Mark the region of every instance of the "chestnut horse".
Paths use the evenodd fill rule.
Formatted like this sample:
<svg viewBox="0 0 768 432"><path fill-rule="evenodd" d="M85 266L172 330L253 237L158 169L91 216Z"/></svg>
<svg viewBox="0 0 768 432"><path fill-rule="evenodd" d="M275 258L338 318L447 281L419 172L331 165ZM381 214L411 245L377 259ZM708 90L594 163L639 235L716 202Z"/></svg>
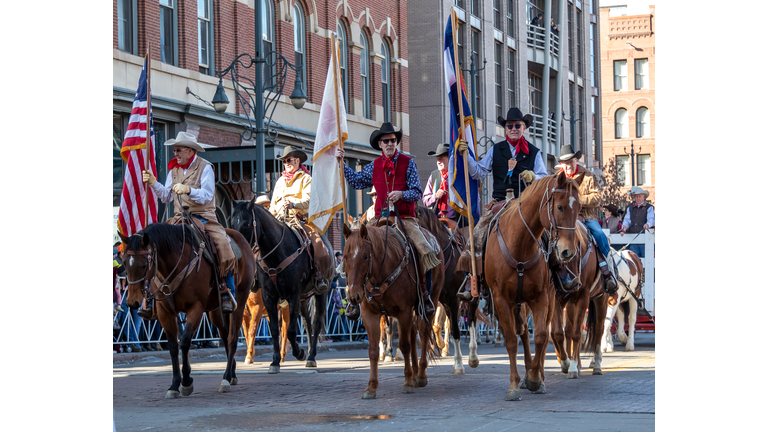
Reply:
<svg viewBox="0 0 768 432"><path fill-rule="evenodd" d="M348 284L348 300L354 305L360 305L362 318L368 333L369 346L370 378L362 399L375 399L378 386L379 331L380 317L384 314L398 319L399 346L403 354L405 380L402 393L415 393L415 386L422 387L428 384L426 370L428 358L434 358L434 339L429 319L423 319L413 312L419 307L421 293L418 285L417 254L408 250L404 241L392 226L387 225L380 227L370 227L363 224L356 230L352 230L344 223L343 232L346 241L343 254L343 262ZM442 264L432 269L431 300L436 305L443 287L444 273ZM417 363L416 340L417 330L421 343L421 356L415 381L413 370ZM421 228L428 241L436 242L433 235ZM438 255L438 259L443 262L442 250Z"/></svg>
<svg viewBox="0 0 768 432"><path fill-rule="evenodd" d="M187 396L193 392L193 380L190 375L191 368L188 354L192 338L200 324L204 312L216 311L208 314L223 340L227 357L226 370L218 392L228 392L237 382L234 360L245 304L254 280L255 262L245 238L237 231L226 228L226 232L245 253L237 260L234 275L236 283L235 298L238 308L232 313L224 316L218 311L220 304L217 283L212 265L198 253L198 245L194 245L190 225L174 225L163 223L156 223L129 237L120 234L122 241L127 244L124 263L128 279L127 304L133 308L138 308L144 298L145 290L154 296L158 319L167 336L173 371L172 383L166 394L166 398L178 398L180 385L182 395ZM180 339L178 316L180 312L186 313L186 325ZM183 366L180 371L178 351L181 346ZM164 282L152 284L153 288L147 288L154 277Z"/></svg>
<svg viewBox="0 0 768 432"><path fill-rule="evenodd" d="M484 276L493 296L494 306L503 332L510 363L510 384L505 400L521 400L520 377L517 368L517 336L527 337L521 304L526 303L532 312L535 328L534 339L536 355L526 369L525 382L527 389L535 393L545 393L543 364L548 343L548 329L553 313L554 295L550 282L550 272L547 265L547 259L556 259L563 262L569 261L576 255L577 247L575 224L581 207L578 194L578 184L561 173L536 180L527 187L519 198L509 203L510 208L501 217L488 236L485 253ZM545 229L550 231L552 241L547 245L541 245L540 238ZM527 366L530 361L527 355L525 361Z"/></svg>
<svg viewBox="0 0 768 432"><path fill-rule="evenodd" d="M265 309L260 287L257 292L252 291L249 295L243 317L243 333L245 337L247 345L245 364L252 364L255 351L255 344L256 334L262 317L266 315L269 321L269 317ZM288 304L282 303L278 305L281 335L280 339L281 355L281 362L285 362L285 358L288 348L288 338L287 334L289 315Z"/></svg>

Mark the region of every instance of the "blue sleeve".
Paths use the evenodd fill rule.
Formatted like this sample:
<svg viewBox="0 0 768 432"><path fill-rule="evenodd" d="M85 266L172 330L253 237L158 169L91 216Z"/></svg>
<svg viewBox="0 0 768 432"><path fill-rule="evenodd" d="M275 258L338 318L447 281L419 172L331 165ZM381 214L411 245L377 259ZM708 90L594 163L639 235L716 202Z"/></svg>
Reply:
<svg viewBox="0 0 768 432"><path fill-rule="evenodd" d="M373 162L363 167L361 171L357 172L353 170L344 163L344 174L349 186L357 190L365 189L372 186Z"/></svg>
<svg viewBox="0 0 768 432"><path fill-rule="evenodd" d="M423 194L421 187L415 160L411 157L406 176L406 183L409 189L403 193L403 200L407 202L415 202L421 199Z"/></svg>

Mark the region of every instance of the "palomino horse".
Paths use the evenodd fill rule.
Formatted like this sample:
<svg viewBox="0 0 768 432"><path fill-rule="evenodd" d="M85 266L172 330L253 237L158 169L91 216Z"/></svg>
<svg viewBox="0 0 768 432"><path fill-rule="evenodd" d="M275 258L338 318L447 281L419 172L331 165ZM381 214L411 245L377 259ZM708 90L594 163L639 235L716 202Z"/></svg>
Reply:
<svg viewBox="0 0 768 432"><path fill-rule="evenodd" d="M581 207L578 194L578 184L560 172L556 175L544 177L535 181L528 186L519 198L507 204L511 207L500 218L498 224L489 233L485 253L484 276L493 296L495 310L502 328L510 363L510 385L505 400L522 400L519 385L520 378L517 368L517 336L523 336L526 323L521 312L521 304L526 302L533 314L535 330L534 339L536 354L526 371L525 387L536 393L545 393L543 365L548 341L548 328L552 317L554 302L547 259L557 259L563 262L569 261L576 255L577 243L575 232L575 223ZM540 238L544 230L550 230L551 243L546 248L540 244Z"/></svg>
<svg viewBox="0 0 768 432"><path fill-rule="evenodd" d="M260 254L257 259L258 283L261 287L263 301L269 317L270 334L277 336L278 332L278 304L285 300L289 302L288 339L292 347L292 355L299 361L307 360L306 367L316 367L317 342L324 319L327 296L327 292L318 292L315 286L315 274L308 251L310 247L303 244L286 224L278 220L268 211L259 205L255 205L255 199L250 201L235 201L231 218L232 226L249 239L250 247L259 248ZM310 343L309 357L296 341L297 323L300 311L305 320ZM273 337L273 358L268 373L279 373L281 358L279 341L277 337ZM326 237L322 235L323 242L330 253L332 249ZM311 313L307 312L307 302L314 296ZM262 265L268 269L269 273L263 269Z"/></svg>
<svg viewBox="0 0 768 432"><path fill-rule="evenodd" d="M252 364L255 351L255 340L261 318L266 314L260 287L257 292L252 291L249 295L243 317L243 331L247 344L245 364ZM285 362L285 358L288 348L288 335L287 337L289 315L288 304L282 303L278 305L280 321L281 336L280 341L281 353L281 362ZM268 314L267 319L269 320Z"/></svg>
<svg viewBox="0 0 768 432"><path fill-rule="evenodd" d="M460 347L459 308L459 301L457 294L464 278L463 272L456 272L456 267L460 255L466 243L465 238L458 229L451 232L434 212L420 205L417 210L419 225L428 231L436 238L445 259L441 259L444 275L444 280L439 299L441 304L445 306L450 325L451 336L454 344L454 365L451 373L458 375L465 374ZM470 357L470 366L472 367L472 357Z"/></svg>
<svg viewBox="0 0 768 432"><path fill-rule="evenodd" d="M639 297L643 279L643 267L641 259L632 251L626 250L619 253L611 249L610 259L616 267L616 273L619 283L618 293L618 302L609 306L606 314L603 337L601 341L601 352L613 352L614 346L611 334L611 324L616 314L618 323L616 334L620 342L625 345L625 351L634 351L634 336L638 307L637 300L628 292L630 291ZM624 306L628 306L628 336L624 329Z"/></svg>
<svg viewBox="0 0 768 432"><path fill-rule="evenodd" d="M577 225L578 258L566 264L573 273L579 275L581 286L576 290L566 294L557 291L557 304L551 327L552 339L562 371L567 374L569 379L579 379L581 367L580 352L582 348L595 354L592 375L602 375L601 365L602 355L600 348L600 337L603 333L603 318L606 314L609 296L604 293L602 273L599 267L596 254L593 248L598 247L590 242L586 226L579 221ZM585 345L582 344L582 325L586 313L586 335Z"/></svg>
<svg viewBox="0 0 768 432"><path fill-rule="evenodd" d="M234 357L246 301L254 280L255 260L251 254L245 253L237 260L234 275L236 283L235 298L238 306L234 312L223 317L219 310L220 302L213 267L198 251L198 245L194 245L192 232L188 225L174 225L156 222L129 238L120 234L122 241L127 244L124 261L128 278L127 303L131 308L138 308L147 292L150 298L154 297L158 319L167 336L173 371L172 383L166 394L166 398L178 398L180 385L182 395L187 396L193 392L193 380L190 376L191 369L188 353L193 335L199 326L204 312L214 311L209 316L223 338L227 359L226 370L218 392L228 392L237 382ZM226 228L228 234L243 252L248 250L248 243L240 233ZM186 314L186 325L179 339L178 315L181 311ZM180 371L178 351L181 346L183 366ZM155 277L152 288L146 288Z"/></svg>
<svg viewBox="0 0 768 432"><path fill-rule="evenodd" d="M403 354L405 381L402 393L414 393L416 386L422 387L427 385L427 357L434 358L433 346L434 341L429 320L414 313L420 306L420 293L417 255L392 226L370 227L362 224L358 230L352 230L345 224L342 229L346 242L343 254L343 262L348 284L348 299L353 304L360 305L362 318L368 331L369 345L370 379L362 399L375 399L378 386L379 329L380 315L385 314L398 319L399 345ZM431 301L437 304L443 286L444 272L442 264L432 269ZM415 381L413 370L417 363L416 340L417 328L421 343L421 356ZM421 228L428 241L436 243L433 235ZM438 259L443 262L442 250L438 255Z"/></svg>

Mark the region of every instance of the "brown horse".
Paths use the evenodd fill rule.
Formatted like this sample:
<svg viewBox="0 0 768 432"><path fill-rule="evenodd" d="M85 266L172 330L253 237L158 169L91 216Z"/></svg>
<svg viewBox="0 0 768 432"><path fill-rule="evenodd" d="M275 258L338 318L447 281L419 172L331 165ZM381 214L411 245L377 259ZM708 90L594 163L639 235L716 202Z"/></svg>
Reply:
<svg viewBox="0 0 768 432"><path fill-rule="evenodd" d="M180 385L182 395L187 396L193 392L193 380L190 376L191 368L188 353L193 335L199 326L204 312L215 311L209 315L224 341L227 357L226 370L218 392L228 392L237 382L234 359L244 308L254 279L255 261L251 253L245 253L237 260L234 275L236 286L235 299L238 306L233 313L223 316L219 310L220 302L213 267L198 251L198 245L193 244L192 232L188 225L174 225L156 222L129 238L121 234L122 241L127 244L124 262L128 279L127 304L133 308L138 308L144 298L145 291L154 297L158 319L167 335L173 374L172 383L166 394L165 398L178 398ZM225 229L228 236L232 238L243 252L251 249L244 237L237 230ZM186 314L186 325L180 337L178 315L181 311ZM178 351L181 346L183 366L180 371ZM147 288L153 278L157 278L152 288Z"/></svg>
<svg viewBox="0 0 768 432"><path fill-rule="evenodd" d="M259 324L264 315L269 319L265 309L260 287L257 292L252 292L249 294L243 317L243 331L247 344L245 364L252 364L255 350L255 339ZM289 316L289 311L286 303L278 304L278 310L280 314L281 323L280 327L281 331L281 362L285 362L285 357L288 350L288 336L287 336Z"/></svg>
<svg viewBox="0 0 768 432"><path fill-rule="evenodd" d="M426 371L428 359L434 357L433 345L434 341L429 320L420 318L414 311L419 305L420 289L416 282L418 275L416 254L406 250L406 244L393 227L387 225L380 227L370 227L363 224L356 230L351 230L345 223L343 230L346 242L343 254L343 261L348 284L348 298L351 303L360 305L362 318L368 333L369 345L370 379L362 399L375 399L378 386L379 331L380 318L383 313L398 319L399 345L403 354L405 379L402 393L415 393L415 386L423 387L428 383ZM444 270L441 263L432 270L431 300L437 305L443 285ZM416 340L417 328L421 343L421 356L415 381L413 370L417 363ZM430 233L422 229L426 238L431 241L436 241ZM442 262L444 257L441 251L437 258Z"/></svg>
<svg viewBox="0 0 768 432"><path fill-rule="evenodd" d="M554 302L547 259L557 259L563 262L569 261L576 255L577 243L575 232L576 220L581 207L578 194L578 184L561 173L536 180L518 198L509 203L510 207L500 218L497 226L491 230L486 244L484 271L485 280L492 292L495 310L499 318L510 363L510 385L505 400L522 400L519 385L520 378L517 368L517 336L527 337L521 304L526 303L532 312L535 326L534 340L536 354L526 371L526 387L535 393L545 393L543 365L548 341L548 327L552 317ZM544 230L549 230L552 241L548 246L540 245L540 238Z"/></svg>

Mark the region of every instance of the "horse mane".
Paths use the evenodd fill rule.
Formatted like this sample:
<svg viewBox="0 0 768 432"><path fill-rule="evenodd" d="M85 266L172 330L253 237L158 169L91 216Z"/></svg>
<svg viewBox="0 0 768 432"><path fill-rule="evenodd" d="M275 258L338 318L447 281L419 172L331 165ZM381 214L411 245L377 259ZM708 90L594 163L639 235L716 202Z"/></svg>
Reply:
<svg viewBox="0 0 768 432"><path fill-rule="evenodd" d="M388 226L376 227L367 225L366 228L368 237L370 241L372 255L378 257L382 257L387 247L392 251L396 251L397 255L388 254L389 257L396 256L399 260L404 252L402 245L396 237L397 235L392 228ZM354 230L352 234L346 239L346 243L353 247L358 247L364 241L359 234L360 230ZM387 244L385 245L384 237L387 237ZM386 230L393 230L388 235ZM373 263L377 265L378 263Z"/></svg>
<svg viewBox="0 0 768 432"><path fill-rule="evenodd" d="M578 220L577 219L576 226L576 233L579 244L584 252L588 246L589 238L588 231L585 224Z"/></svg>
<svg viewBox="0 0 768 432"><path fill-rule="evenodd" d="M448 243L450 238L450 234L447 228L439 219L436 213L423 205L418 205L417 209L418 213L418 217L420 225L424 226L427 230L434 234L437 239L439 244L443 245Z"/></svg>
<svg viewBox="0 0 768 432"><path fill-rule="evenodd" d="M158 255L176 254L181 253L183 249L182 240L194 248L193 237L190 227L186 225L176 225L164 223L155 223L148 226L138 233L130 237L127 244L127 250L139 251L143 246L141 233L148 235L150 239L150 245L157 251Z"/></svg>

